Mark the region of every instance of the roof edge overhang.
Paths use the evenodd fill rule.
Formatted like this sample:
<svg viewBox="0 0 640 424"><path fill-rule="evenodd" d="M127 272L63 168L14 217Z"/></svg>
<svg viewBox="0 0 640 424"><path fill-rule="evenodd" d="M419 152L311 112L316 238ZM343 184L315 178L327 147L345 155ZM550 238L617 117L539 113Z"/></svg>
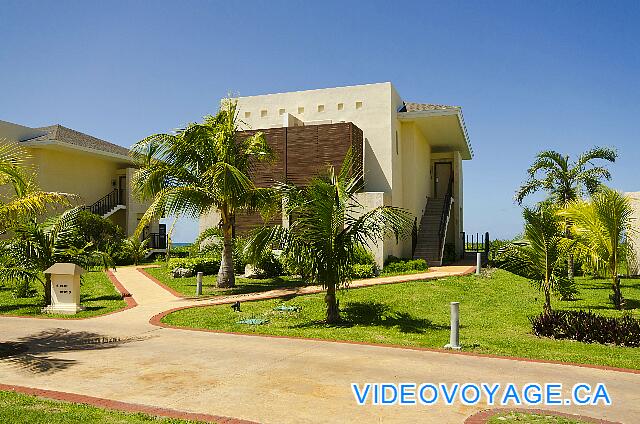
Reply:
<svg viewBox="0 0 640 424"><path fill-rule="evenodd" d="M469 160L473 158L474 154L468 134L461 108L453 108L451 109L444 109L430 110L406 112L397 112L397 119L402 122L409 122L436 117L456 116L460 132L464 140L464 144L465 148L460 152L462 159Z"/></svg>
<svg viewBox="0 0 640 424"><path fill-rule="evenodd" d="M45 148L49 147L58 148L65 150L74 150L95 155L120 162L125 162L133 165L133 160L128 156L106 151L84 147L69 143L57 141L58 140L32 141L27 141L18 142L22 146L32 148Z"/></svg>

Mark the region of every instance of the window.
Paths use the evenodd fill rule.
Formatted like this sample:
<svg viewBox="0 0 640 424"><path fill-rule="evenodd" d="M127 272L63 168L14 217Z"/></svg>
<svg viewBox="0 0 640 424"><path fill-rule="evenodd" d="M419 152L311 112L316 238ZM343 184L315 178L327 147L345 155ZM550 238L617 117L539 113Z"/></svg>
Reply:
<svg viewBox="0 0 640 424"><path fill-rule="evenodd" d="M279 111L279 115L284 115L286 111L284 108L280 108Z"/></svg>
<svg viewBox="0 0 640 424"><path fill-rule="evenodd" d="M339 103L337 104L337 108L340 112L341 111L344 109L344 103Z"/></svg>
<svg viewBox="0 0 640 424"><path fill-rule="evenodd" d="M317 111L320 112L324 112L325 106L321 104L317 106Z"/></svg>
<svg viewBox="0 0 640 424"><path fill-rule="evenodd" d="M267 110L261 110L261 117L263 118L267 116Z"/></svg>
<svg viewBox="0 0 640 424"><path fill-rule="evenodd" d="M355 108L357 109L361 109L363 105L363 102L361 101L357 101L355 104Z"/></svg>
<svg viewBox="0 0 640 424"><path fill-rule="evenodd" d="M297 108L298 114L303 114L304 112L304 107L299 107Z"/></svg>
<svg viewBox="0 0 640 424"><path fill-rule="evenodd" d="M250 118L251 114L251 112L245 112L244 115L245 118Z"/></svg>

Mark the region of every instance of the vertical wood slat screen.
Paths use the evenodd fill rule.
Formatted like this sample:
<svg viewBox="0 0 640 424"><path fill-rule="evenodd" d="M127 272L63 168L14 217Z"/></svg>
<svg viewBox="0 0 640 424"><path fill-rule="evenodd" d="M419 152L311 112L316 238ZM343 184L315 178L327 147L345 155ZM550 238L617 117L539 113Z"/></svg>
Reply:
<svg viewBox="0 0 640 424"><path fill-rule="evenodd" d="M309 182L313 177L326 170L328 165L333 165L338 173L343 160L350 146L354 156L352 175L362 175L363 165L363 132L353 123L328 124L244 131L238 133L238 137L242 139L252 135L259 131L263 133L268 143L274 151L276 158L274 162L268 163L259 162L252 165L251 177L257 187L269 187L278 182L283 182L303 186ZM265 223L259 213L243 214L236 215L236 234L242 235L254 228L263 224L274 225L281 223L281 216L276 216Z"/></svg>

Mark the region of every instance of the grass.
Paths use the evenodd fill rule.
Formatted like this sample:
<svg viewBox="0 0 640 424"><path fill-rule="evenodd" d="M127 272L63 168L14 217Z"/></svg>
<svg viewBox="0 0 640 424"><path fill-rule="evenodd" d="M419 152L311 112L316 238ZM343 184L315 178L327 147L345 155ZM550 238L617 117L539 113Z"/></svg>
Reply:
<svg viewBox="0 0 640 424"><path fill-rule="evenodd" d="M125 307L126 303L103 271L93 271L83 274L80 292L81 303L86 309L74 315L46 314L41 313L43 298L43 285L37 282L32 285L32 296L25 298L15 298L10 287L0 287L0 315L47 316L66 318L78 318L102 315Z"/></svg>
<svg viewBox="0 0 640 424"><path fill-rule="evenodd" d="M324 323L325 307L322 294L294 297L283 303L300 308L298 312L278 312L273 309L284 302L279 299L242 303L242 312L234 313L228 305L193 308L177 311L164 317L163 322L171 325L238 332L378 343L420 347L441 348L449 341L449 301L460 301L461 342L463 350L481 353L640 369L640 348L612 346L542 338L532 335L528 317L540 313L544 297L526 280L502 270L494 270L486 276L466 276L379 286L343 291L339 293L341 314L344 321L341 325L329 326ZM614 310L608 298L610 288L609 281L577 278L580 291L575 301L553 300L552 307L562 309L590 309L604 315L617 316L624 312ZM623 279L622 290L630 309L626 312L640 317L640 280ZM269 320L266 324L257 325L238 324L241 319L260 318Z"/></svg>
<svg viewBox="0 0 640 424"><path fill-rule="evenodd" d="M239 294L268 291L279 288L293 288L306 285L302 280L287 276L264 279L254 279L240 278L236 277L236 287L229 289L216 288L217 275L205 275L203 278L203 296L210 296ZM196 290L196 277L182 278L173 278L165 266L157 268L146 268L145 271L176 291L187 296L195 296Z"/></svg>
<svg viewBox="0 0 640 424"><path fill-rule="evenodd" d="M156 417L140 413L128 413L94 407L88 405L49 400L8 391L0 391L0 422L16 424L38 424L42 423L53 424L81 423L127 424L150 423L175 424L184 423L195 423L195 421L189 421L167 418Z"/></svg>
<svg viewBox="0 0 640 424"><path fill-rule="evenodd" d="M510 413L498 414L489 419L488 424L500 424L516 422L516 423L531 424L586 424L590 422L571 418L555 416L551 414L533 414L517 412L508 412Z"/></svg>

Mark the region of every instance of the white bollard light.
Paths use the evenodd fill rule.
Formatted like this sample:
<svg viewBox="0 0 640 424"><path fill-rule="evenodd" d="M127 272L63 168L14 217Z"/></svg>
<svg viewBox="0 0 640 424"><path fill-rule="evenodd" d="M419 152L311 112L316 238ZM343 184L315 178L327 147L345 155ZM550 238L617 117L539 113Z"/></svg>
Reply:
<svg viewBox="0 0 640 424"><path fill-rule="evenodd" d="M482 255L479 251L477 254L476 269L476 275L480 275L481 273L481 267Z"/></svg>
<svg viewBox="0 0 640 424"><path fill-rule="evenodd" d="M450 305L451 325L450 334L450 340L449 344L443 346L448 349L453 349L457 350L461 349L459 342L459 302L451 302Z"/></svg>
<svg viewBox="0 0 640 424"><path fill-rule="evenodd" d="M196 295L199 296L202 294L202 286L203 276L203 272L198 272L197 274L197 278Z"/></svg>

